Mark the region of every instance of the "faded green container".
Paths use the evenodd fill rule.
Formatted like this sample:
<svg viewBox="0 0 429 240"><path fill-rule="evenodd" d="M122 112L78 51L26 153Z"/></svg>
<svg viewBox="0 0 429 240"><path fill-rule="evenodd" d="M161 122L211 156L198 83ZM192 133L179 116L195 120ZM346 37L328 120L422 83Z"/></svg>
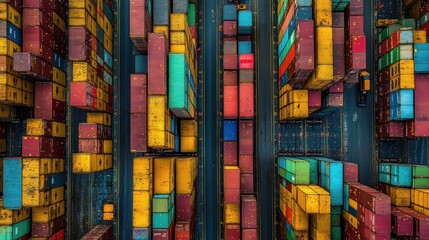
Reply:
<svg viewBox="0 0 429 240"><path fill-rule="evenodd" d="M292 183L295 184L309 184L310 182L310 163L307 161L296 159L288 158L286 161L286 179Z"/></svg>
<svg viewBox="0 0 429 240"><path fill-rule="evenodd" d="M153 200L153 212L162 213L167 213L171 208L174 204L174 192L170 193L172 194L160 194L154 195Z"/></svg>
<svg viewBox="0 0 429 240"><path fill-rule="evenodd" d="M179 53L169 53L169 78L168 97L169 107L173 113L177 116L182 118L186 118L190 117L190 110L189 91L190 87L189 78L189 69L188 65L186 61L185 54Z"/></svg>
<svg viewBox="0 0 429 240"><path fill-rule="evenodd" d="M315 159L311 158L301 158L301 159L306 161L309 162L310 166L310 184L318 184L319 166L319 161Z"/></svg>
<svg viewBox="0 0 429 240"><path fill-rule="evenodd" d="M3 240L13 240L18 239L27 234L30 233L31 227L31 218L24 220L15 224L12 226L0 226L0 239Z"/></svg>
<svg viewBox="0 0 429 240"><path fill-rule="evenodd" d="M402 19L404 20L400 20L400 23L401 27L412 28L412 30L415 30L416 26L416 23L414 19Z"/></svg>

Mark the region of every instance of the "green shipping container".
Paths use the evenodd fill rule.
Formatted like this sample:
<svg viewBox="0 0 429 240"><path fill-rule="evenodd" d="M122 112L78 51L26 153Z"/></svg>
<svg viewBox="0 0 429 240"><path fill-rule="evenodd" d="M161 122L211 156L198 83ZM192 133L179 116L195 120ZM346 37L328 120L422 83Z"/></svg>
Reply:
<svg viewBox="0 0 429 240"><path fill-rule="evenodd" d="M191 26L195 26L196 24L196 17L195 19L196 13L196 5L192 3L191 3L189 4L188 5L188 25Z"/></svg>
<svg viewBox="0 0 429 240"><path fill-rule="evenodd" d="M175 54L169 54L169 78L168 97L169 107L173 113L177 116L181 118L190 118L190 110L189 89L190 89L188 65L184 54Z"/></svg>
<svg viewBox="0 0 429 240"><path fill-rule="evenodd" d="M31 227L31 219L27 219L12 225L14 226L0 226L0 239L3 240L13 240L18 239L27 234L30 233Z"/></svg>
<svg viewBox="0 0 429 240"><path fill-rule="evenodd" d="M429 177L429 166L413 166L412 171L413 177Z"/></svg>
<svg viewBox="0 0 429 240"><path fill-rule="evenodd" d="M288 158L286 161L286 173L287 171L286 178L287 180L294 184L309 184L310 182L310 163L307 161L296 159Z"/></svg>
<svg viewBox="0 0 429 240"><path fill-rule="evenodd" d="M413 178L412 181L412 188L429 188L429 178L423 178L419 177L421 178Z"/></svg>

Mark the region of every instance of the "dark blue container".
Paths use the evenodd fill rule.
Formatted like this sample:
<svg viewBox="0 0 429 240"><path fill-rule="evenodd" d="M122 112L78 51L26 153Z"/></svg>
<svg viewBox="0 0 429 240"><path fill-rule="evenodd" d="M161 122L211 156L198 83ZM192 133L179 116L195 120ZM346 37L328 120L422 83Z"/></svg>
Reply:
<svg viewBox="0 0 429 240"><path fill-rule="evenodd" d="M22 209L22 158L5 158L3 164L3 194L3 204L6 209Z"/></svg>
<svg viewBox="0 0 429 240"><path fill-rule="evenodd" d="M65 184L65 174L63 173L57 173L55 174L51 174L48 176L49 182L49 189L58 188L56 187L64 186Z"/></svg>
<svg viewBox="0 0 429 240"><path fill-rule="evenodd" d="M169 25L170 2L169 0L168 0L157 0L153 2L153 25Z"/></svg>
<svg viewBox="0 0 429 240"><path fill-rule="evenodd" d="M22 33L20 29L19 29L14 25L9 22L7 22L7 38L11 40L15 43L19 45L22 45Z"/></svg>
<svg viewBox="0 0 429 240"><path fill-rule="evenodd" d="M296 10L295 15L298 20L311 20L313 18L312 7L298 7Z"/></svg>
<svg viewBox="0 0 429 240"><path fill-rule="evenodd" d="M66 64L67 66L66 60L57 53L55 52L53 52L53 65L57 68L65 72L67 71L67 69Z"/></svg>
<svg viewBox="0 0 429 240"><path fill-rule="evenodd" d="M227 4L229 5L224 5L223 10L223 20L226 21L236 21L237 19L237 10L236 5L235 5Z"/></svg>
<svg viewBox="0 0 429 240"><path fill-rule="evenodd" d="M377 18L380 19L401 19L401 14L402 8L401 8L397 6L401 6L401 4L399 0L379 0L379 3L376 10L377 10Z"/></svg>
<svg viewBox="0 0 429 240"><path fill-rule="evenodd" d="M97 37L96 35L98 42L103 43L104 43L104 29L103 31L102 27L97 24Z"/></svg>
<svg viewBox="0 0 429 240"><path fill-rule="evenodd" d="M224 140L227 141L237 141L237 121L235 120L224 120Z"/></svg>
<svg viewBox="0 0 429 240"><path fill-rule="evenodd" d="M135 58L135 73L140 73L140 74L149 72L148 71L148 60L147 55L136 55Z"/></svg>
<svg viewBox="0 0 429 240"><path fill-rule="evenodd" d="M102 42L98 42L97 40L97 55L98 55L102 58L104 59L104 46Z"/></svg>
<svg viewBox="0 0 429 240"><path fill-rule="evenodd" d="M104 13L104 14L108 20L112 23L113 21L113 14L109 7L108 6L104 0L104 7L103 5Z"/></svg>

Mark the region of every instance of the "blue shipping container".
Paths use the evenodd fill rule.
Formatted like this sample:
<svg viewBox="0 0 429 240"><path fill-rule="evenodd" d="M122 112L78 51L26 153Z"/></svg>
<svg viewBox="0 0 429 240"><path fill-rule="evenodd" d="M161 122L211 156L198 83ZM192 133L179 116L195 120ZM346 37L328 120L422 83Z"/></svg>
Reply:
<svg viewBox="0 0 429 240"><path fill-rule="evenodd" d="M223 20L226 21L236 21L237 19L237 10L236 5L226 4L228 5L224 5L223 10Z"/></svg>
<svg viewBox="0 0 429 240"><path fill-rule="evenodd" d="M150 228L133 228L133 240L148 240L152 239L152 229Z"/></svg>
<svg viewBox="0 0 429 240"><path fill-rule="evenodd" d="M169 0L155 0L153 4L153 25L169 25L170 2Z"/></svg>
<svg viewBox="0 0 429 240"><path fill-rule="evenodd" d="M141 74L149 72L148 71L148 60L147 55L136 55L135 58L135 73Z"/></svg>
<svg viewBox="0 0 429 240"><path fill-rule="evenodd" d="M312 9L311 7L298 7L296 10L295 15L298 20L312 20L313 16Z"/></svg>
<svg viewBox="0 0 429 240"><path fill-rule="evenodd" d="M252 51L251 42L249 41L239 41L238 44L238 52L239 56L241 54L248 54L252 53Z"/></svg>
<svg viewBox="0 0 429 240"><path fill-rule="evenodd" d="M57 68L65 72L67 71L67 69L66 64L67 66L66 60L57 53L55 52L53 52L53 65Z"/></svg>
<svg viewBox="0 0 429 240"><path fill-rule="evenodd" d="M237 121L235 120L224 120L224 140L227 141L237 141Z"/></svg>
<svg viewBox="0 0 429 240"><path fill-rule="evenodd" d="M410 89L402 89L390 93L390 107L393 107L399 105L413 105L414 103L414 90Z"/></svg>
<svg viewBox="0 0 429 240"><path fill-rule="evenodd" d="M414 117L414 105L396 105L398 106L391 107L390 110L390 120L395 121L402 120L413 119Z"/></svg>
<svg viewBox="0 0 429 240"><path fill-rule="evenodd" d="M15 43L19 45L22 45L22 33L20 29L19 29L14 25L9 22L7 22L7 38L11 40Z"/></svg>
<svg viewBox="0 0 429 240"><path fill-rule="evenodd" d="M22 209L22 158L5 158L3 164L3 171L4 169L3 178L3 204L5 208L10 209Z"/></svg>
<svg viewBox="0 0 429 240"><path fill-rule="evenodd" d="M247 10L243 11L239 11L238 16L238 34L251 34L252 30L252 12Z"/></svg>
<svg viewBox="0 0 429 240"><path fill-rule="evenodd" d="M111 69L113 69L113 59L112 57L107 50L104 50L104 61L107 66Z"/></svg>

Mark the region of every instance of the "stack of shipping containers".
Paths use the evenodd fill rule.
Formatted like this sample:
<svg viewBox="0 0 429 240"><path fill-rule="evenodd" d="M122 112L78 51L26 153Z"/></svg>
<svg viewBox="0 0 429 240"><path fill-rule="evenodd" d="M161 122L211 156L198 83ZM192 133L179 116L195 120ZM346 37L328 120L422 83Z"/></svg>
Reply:
<svg viewBox="0 0 429 240"><path fill-rule="evenodd" d="M130 37L135 48L135 62L134 73L130 77L130 123L131 127L130 142L131 151L134 155L133 166L133 222L133 239L193 239L196 222L196 199L197 193L196 184L198 165L196 154L198 150L198 124L196 118L198 76L196 43L197 39L196 30L196 3L192 1L160 1L137 0L131 1L130 16Z"/></svg>
<svg viewBox="0 0 429 240"><path fill-rule="evenodd" d="M253 13L249 10L238 10L236 5L226 4L223 8L223 116L224 120L223 125L224 132L223 137L223 164L224 168L223 177L224 234L224 239L257 239L257 203L255 195L254 140L255 95L254 91L255 81L255 68L253 47Z"/></svg>

